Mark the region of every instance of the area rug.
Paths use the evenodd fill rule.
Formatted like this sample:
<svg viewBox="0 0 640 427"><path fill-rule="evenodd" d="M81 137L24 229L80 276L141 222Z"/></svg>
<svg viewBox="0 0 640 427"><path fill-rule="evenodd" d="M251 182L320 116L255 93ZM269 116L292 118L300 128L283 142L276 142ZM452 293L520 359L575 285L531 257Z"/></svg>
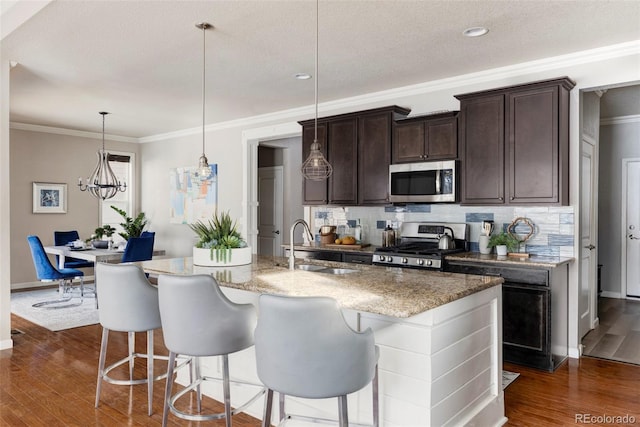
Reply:
<svg viewBox="0 0 640 427"><path fill-rule="evenodd" d="M503 390L515 380L520 374L514 372L503 370L502 379L502 386Z"/></svg>
<svg viewBox="0 0 640 427"><path fill-rule="evenodd" d="M54 300L58 298L57 288L49 288L40 290L17 292L11 293L11 312L16 315L52 331L57 331L95 324L99 323L98 311L93 297L89 298L85 297L82 304L78 306L57 309L35 308L31 305L35 303L50 300Z"/></svg>

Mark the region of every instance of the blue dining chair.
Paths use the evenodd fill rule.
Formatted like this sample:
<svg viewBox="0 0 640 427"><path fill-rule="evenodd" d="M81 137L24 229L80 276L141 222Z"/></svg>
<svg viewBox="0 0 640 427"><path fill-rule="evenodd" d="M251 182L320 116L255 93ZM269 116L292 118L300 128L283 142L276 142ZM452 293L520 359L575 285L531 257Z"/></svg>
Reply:
<svg viewBox="0 0 640 427"><path fill-rule="evenodd" d="M79 239L79 234L77 230L72 230L70 231L54 231L54 244L57 246L63 246L69 243ZM64 268L87 268L95 266L93 262L70 257L65 257ZM59 263L59 256L56 256L56 262Z"/></svg>
<svg viewBox="0 0 640 427"><path fill-rule="evenodd" d="M154 236L144 237L132 237L128 239L122 259L122 263L131 262L151 260L153 255Z"/></svg>
<svg viewBox="0 0 640 427"><path fill-rule="evenodd" d="M33 304L33 307L54 308L63 308L81 305L84 297L84 273L80 270L70 268L56 269L49 259L39 238L33 234L27 237L30 248L38 280L45 282L49 282L58 281L59 285L59 298L55 300L46 301ZM73 297L72 292L72 281L78 277L80 280L80 297L79 302L69 303Z"/></svg>

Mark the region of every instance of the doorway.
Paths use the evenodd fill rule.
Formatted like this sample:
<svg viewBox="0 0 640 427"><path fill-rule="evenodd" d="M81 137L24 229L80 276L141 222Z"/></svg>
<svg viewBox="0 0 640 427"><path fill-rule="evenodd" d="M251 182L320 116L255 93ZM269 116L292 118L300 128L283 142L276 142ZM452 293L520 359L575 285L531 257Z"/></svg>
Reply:
<svg viewBox="0 0 640 427"><path fill-rule="evenodd" d="M257 170L256 179L257 213L256 217L257 233L256 239L257 245L257 254L261 255L280 256L284 255L283 245L288 243L288 226L297 218L303 217L302 194L302 177L299 170L302 160L302 146L300 137L287 138L265 141L259 141L257 149Z"/></svg>

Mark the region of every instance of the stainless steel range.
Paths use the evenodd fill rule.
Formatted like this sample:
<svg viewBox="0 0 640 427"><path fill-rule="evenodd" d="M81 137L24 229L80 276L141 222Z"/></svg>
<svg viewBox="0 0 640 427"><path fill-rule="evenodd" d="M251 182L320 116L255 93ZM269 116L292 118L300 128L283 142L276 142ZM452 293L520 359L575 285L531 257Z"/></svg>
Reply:
<svg viewBox="0 0 640 427"><path fill-rule="evenodd" d="M467 224L463 223L408 222L403 222L400 228L400 235L399 242L396 246L378 248L373 254L373 264L389 266L440 270L444 269L444 256L450 253L468 251L468 240L469 228ZM444 234L453 235L453 243L444 246L441 239Z"/></svg>

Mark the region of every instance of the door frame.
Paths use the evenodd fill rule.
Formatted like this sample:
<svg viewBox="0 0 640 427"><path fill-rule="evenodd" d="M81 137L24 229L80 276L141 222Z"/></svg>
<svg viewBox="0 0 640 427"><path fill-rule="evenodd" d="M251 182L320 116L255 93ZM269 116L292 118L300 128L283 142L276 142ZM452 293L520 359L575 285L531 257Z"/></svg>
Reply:
<svg viewBox="0 0 640 427"><path fill-rule="evenodd" d="M627 182L628 168L629 163L633 163L640 162L640 157L634 157L630 158L622 158L621 177L621 227L620 231L621 259L621 287L620 292L623 299L637 300L637 298L629 297L627 295L627 232L627 199L626 195L628 194Z"/></svg>

